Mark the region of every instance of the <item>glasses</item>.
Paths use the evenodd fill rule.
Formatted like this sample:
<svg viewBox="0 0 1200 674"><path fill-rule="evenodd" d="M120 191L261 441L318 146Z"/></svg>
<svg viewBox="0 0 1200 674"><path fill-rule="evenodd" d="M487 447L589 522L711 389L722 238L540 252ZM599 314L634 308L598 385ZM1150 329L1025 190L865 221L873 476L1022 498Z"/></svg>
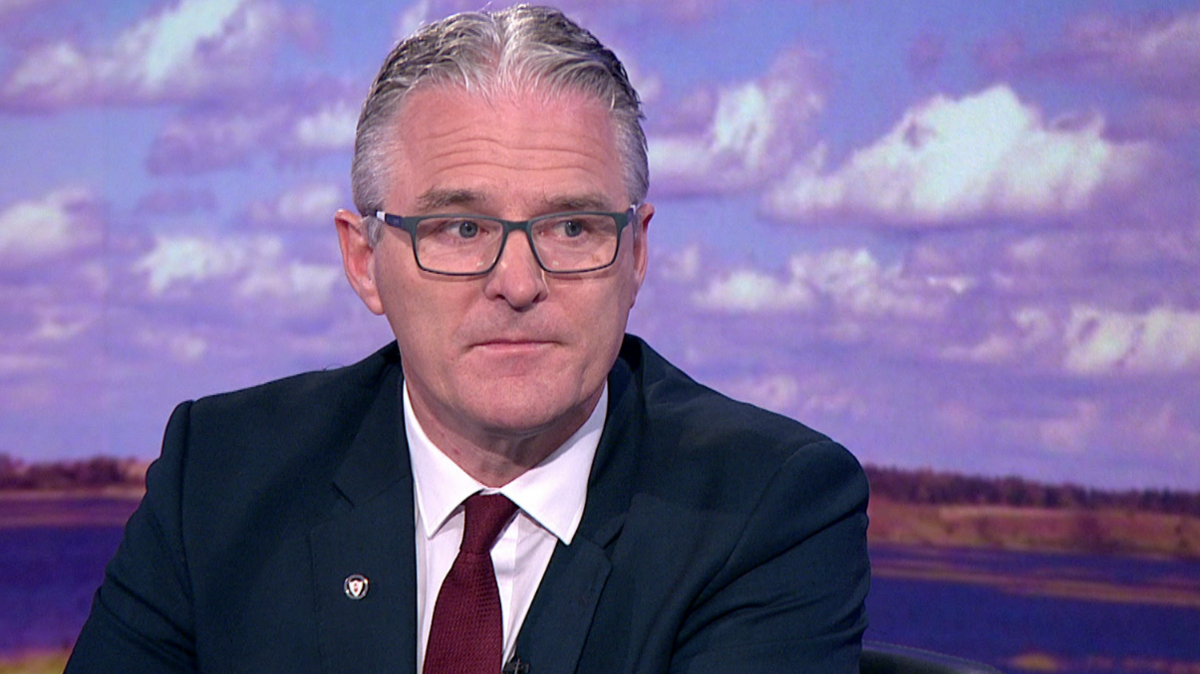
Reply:
<svg viewBox="0 0 1200 674"><path fill-rule="evenodd" d="M412 238L415 260L420 269L432 273L455 276L488 274L498 263L509 234L519 230L526 234L535 258L541 268L549 273L574 274L595 271L611 266L617 259L622 231L634 217L637 206L633 205L625 212L574 211L546 215L523 221L512 221L477 215L443 214L420 216L400 216L378 211L374 216L388 225L408 232Z"/></svg>

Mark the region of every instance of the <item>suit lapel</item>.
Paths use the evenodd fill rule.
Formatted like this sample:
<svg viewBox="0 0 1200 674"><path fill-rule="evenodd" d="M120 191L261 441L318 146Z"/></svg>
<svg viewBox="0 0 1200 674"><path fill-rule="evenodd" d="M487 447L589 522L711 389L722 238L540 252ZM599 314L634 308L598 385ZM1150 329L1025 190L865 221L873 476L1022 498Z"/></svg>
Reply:
<svg viewBox="0 0 1200 674"><path fill-rule="evenodd" d="M378 393L333 482L343 497L332 517L313 529L310 535L323 670L329 672L414 672L416 664L415 565L413 495L406 441L402 429L399 399L399 365L390 367L376 383ZM356 574L367 579L366 594L354 599L343 589L346 579Z"/></svg>
<svg viewBox="0 0 1200 674"><path fill-rule="evenodd" d="M638 452L631 443L640 433L643 406L631 372L622 359L618 360L609 378L609 406L604 430L589 479L588 492L583 519L571 545L565 546L560 542L551 559L518 637L515 657L528 665L528 674L569 674L575 671L611 568L611 550L624 523L630 502Z"/></svg>
<svg viewBox="0 0 1200 674"><path fill-rule="evenodd" d="M377 383L379 392L333 483L345 499L331 518L310 532L323 670L329 672L415 672L416 663L416 583L414 533L413 486L398 394L401 379L398 359ZM518 636L516 655L529 666L528 674L568 674L575 672L611 568L611 555L629 510L639 454L636 439L642 437L645 409L639 384L626 361L639 369L640 352L628 342L609 377L609 405L606 424L589 479L587 502L580 526L571 546L557 546ZM347 597L342 584L352 573L368 578L367 595L358 601Z"/></svg>

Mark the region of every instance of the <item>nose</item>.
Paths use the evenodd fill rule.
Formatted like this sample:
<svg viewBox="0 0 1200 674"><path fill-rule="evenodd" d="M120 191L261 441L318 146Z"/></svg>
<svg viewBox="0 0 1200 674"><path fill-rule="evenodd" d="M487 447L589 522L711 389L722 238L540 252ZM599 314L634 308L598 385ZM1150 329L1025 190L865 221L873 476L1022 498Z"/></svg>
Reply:
<svg viewBox="0 0 1200 674"><path fill-rule="evenodd" d="M535 258L527 235L519 230L509 233L500 257L492 271L487 275L484 290L486 296L490 299L502 299L515 309L525 309L545 299L548 290L545 280L544 272Z"/></svg>

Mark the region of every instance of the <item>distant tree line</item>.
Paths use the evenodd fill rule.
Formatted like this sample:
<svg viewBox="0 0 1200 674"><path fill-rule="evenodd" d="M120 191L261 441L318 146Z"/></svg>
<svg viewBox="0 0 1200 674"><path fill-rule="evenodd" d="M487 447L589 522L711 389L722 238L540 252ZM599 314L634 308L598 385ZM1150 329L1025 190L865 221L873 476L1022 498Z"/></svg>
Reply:
<svg viewBox="0 0 1200 674"><path fill-rule="evenodd" d="M140 487L144 485L146 464L135 459L100 456L85 459L61 461L28 463L5 454L0 454L0 490L59 490L90 489L108 487Z"/></svg>
<svg viewBox="0 0 1200 674"><path fill-rule="evenodd" d="M1054 509L1104 509L1111 508L1200 517L1200 493L1155 489L1110 491L1070 484L1048 485L1016 477L991 478L933 471L928 469L911 470L867 465L865 469L870 483L872 496L918 505L994 505ZM142 487L147 463L135 459L100 456L85 459L29 463L0 452L0 490L74 490L110 487Z"/></svg>
<svg viewBox="0 0 1200 674"><path fill-rule="evenodd" d="M907 503L929 505L994 505L1054 509L1121 509L1200 517L1200 493L1153 489L1110 491L1070 484L1047 485L1015 477L992 478L939 472L926 469L914 470L866 466L872 496Z"/></svg>

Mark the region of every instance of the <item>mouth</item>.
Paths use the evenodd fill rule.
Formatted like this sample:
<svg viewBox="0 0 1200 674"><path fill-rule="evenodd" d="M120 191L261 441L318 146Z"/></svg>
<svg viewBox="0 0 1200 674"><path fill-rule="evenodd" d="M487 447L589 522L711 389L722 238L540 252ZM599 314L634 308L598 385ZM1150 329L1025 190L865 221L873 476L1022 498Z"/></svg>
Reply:
<svg viewBox="0 0 1200 674"><path fill-rule="evenodd" d="M476 348L503 350L509 350L532 349L549 346L553 344L552 340L536 338L496 338L479 341L473 345Z"/></svg>
<svg viewBox="0 0 1200 674"><path fill-rule="evenodd" d="M496 349L501 350L545 348L558 343L558 339L544 335L514 335L514 332L507 335L481 336L470 341L470 347L477 349Z"/></svg>
<svg viewBox="0 0 1200 674"><path fill-rule="evenodd" d="M543 339L529 338L498 338L484 340L474 344L470 350L478 360L478 365L485 368L500 367L504 373L512 374L517 372L527 373L529 367L542 367L548 364L547 360L553 352L554 342Z"/></svg>

